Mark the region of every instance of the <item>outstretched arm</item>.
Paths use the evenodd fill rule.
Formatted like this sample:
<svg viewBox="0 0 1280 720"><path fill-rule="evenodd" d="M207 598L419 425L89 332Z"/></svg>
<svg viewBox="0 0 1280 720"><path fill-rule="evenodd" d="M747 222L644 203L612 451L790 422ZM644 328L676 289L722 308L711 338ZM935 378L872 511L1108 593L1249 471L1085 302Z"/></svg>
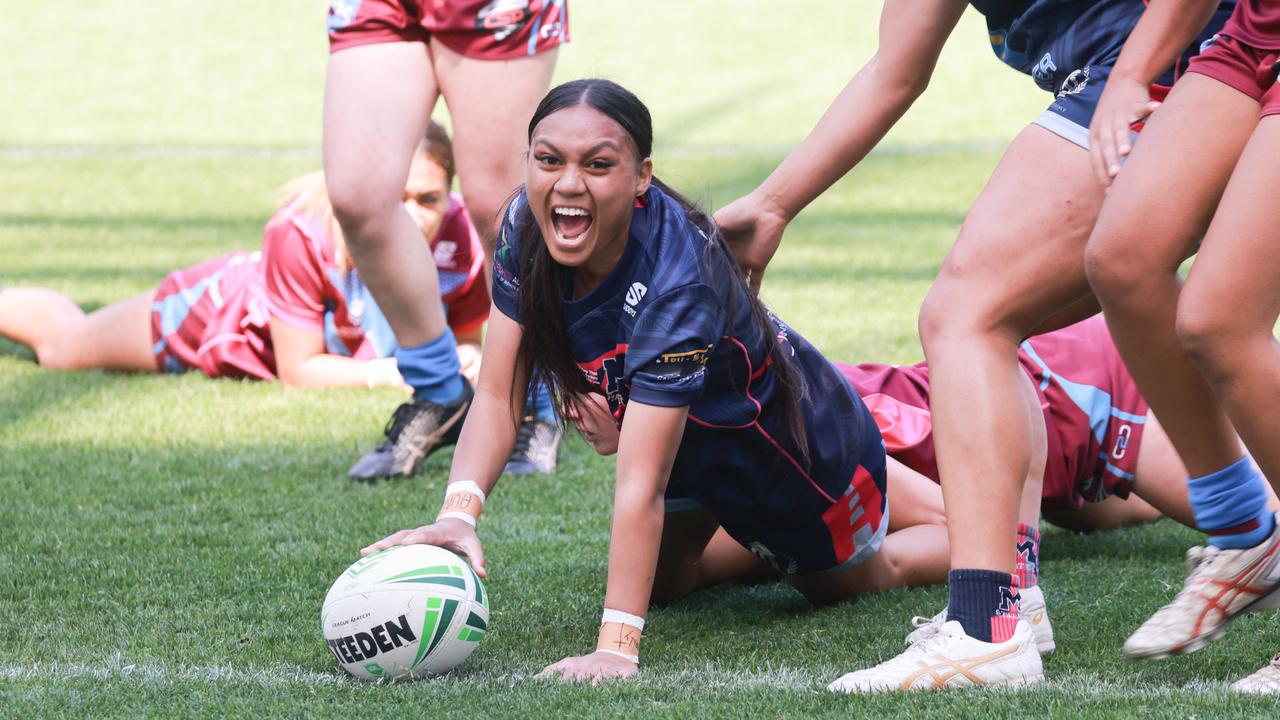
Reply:
<svg viewBox="0 0 1280 720"><path fill-rule="evenodd" d="M632 402L628 407L619 445L605 608L596 651L588 655L568 658L546 667L542 673L568 680L589 680L596 684L603 679L632 677L637 673L640 639L652 589L662 532L664 515L663 497L673 462L683 434L688 407L661 407Z"/></svg>
<svg viewBox="0 0 1280 720"><path fill-rule="evenodd" d="M779 245L785 225L807 205L859 162L885 135L926 88L944 44L968 4L963 0L886 0L881 14L878 51L836 98L810 134L755 191L718 211L714 217L742 265L751 272L753 284L758 286L766 266Z"/></svg>

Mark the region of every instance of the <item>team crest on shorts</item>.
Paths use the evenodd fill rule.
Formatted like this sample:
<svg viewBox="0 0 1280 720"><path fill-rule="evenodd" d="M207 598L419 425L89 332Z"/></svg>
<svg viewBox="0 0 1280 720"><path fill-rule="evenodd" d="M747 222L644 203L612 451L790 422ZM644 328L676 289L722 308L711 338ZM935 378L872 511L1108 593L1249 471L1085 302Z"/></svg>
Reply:
<svg viewBox="0 0 1280 720"><path fill-rule="evenodd" d="M476 28L491 32L495 40L501 42L524 26L533 15L529 0L492 0L477 13Z"/></svg>
<svg viewBox="0 0 1280 720"><path fill-rule="evenodd" d="M359 11L363 0L330 0L330 8L327 22L329 31L341 30L353 22Z"/></svg>
<svg viewBox="0 0 1280 720"><path fill-rule="evenodd" d="M1079 93L1085 89L1090 77L1090 66L1085 66L1072 72L1064 81L1057 95L1058 98Z"/></svg>

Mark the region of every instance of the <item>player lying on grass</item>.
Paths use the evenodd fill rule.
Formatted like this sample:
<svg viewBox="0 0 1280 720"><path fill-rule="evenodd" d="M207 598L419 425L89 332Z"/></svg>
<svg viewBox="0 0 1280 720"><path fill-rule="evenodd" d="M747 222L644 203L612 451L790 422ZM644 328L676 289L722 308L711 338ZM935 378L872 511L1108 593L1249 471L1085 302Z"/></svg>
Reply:
<svg viewBox="0 0 1280 720"><path fill-rule="evenodd" d="M630 677L637 673L641 635L660 554L700 552L719 527L782 572L793 587L815 602L827 602L892 585L940 582L946 576L946 551L919 556L918 549L945 547L945 529L932 523L889 533L883 441L870 412L841 374L802 337L766 311L747 286L709 217L654 178L650 155L653 131L648 111L635 96L608 80L579 80L553 88L530 121L527 183L508 208L495 257L494 304L476 396L459 441L441 514L433 524L393 534L363 549L366 554L396 544L428 543L458 549L484 575L484 555L474 526L485 498L492 491L512 442L532 368L549 381L569 408L580 408L599 395L620 427L605 609L595 652L549 665L544 673L566 679ZM700 525L681 535L682 548L664 547L664 498L686 498L708 511Z"/></svg>
<svg viewBox="0 0 1280 720"><path fill-rule="evenodd" d="M35 287L13 287L0 291L0 335L32 348L43 367L68 370L97 369L144 372L183 372L194 369L213 377L276 379L295 387L404 386L394 360L395 338L347 253L326 194L323 175L314 173L291 180L281 191L286 201L266 225L261 252L236 252L168 275L156 289L87 313L56 291ZM449 192L454 167L450 139L442 127L433 123L416 149L403 201L441 269L441 286L453 331L465 339L457 354L473 379L477 377L482 326L488 314L481 245L459 197Z"/></svg>
<svg viewBox="0 0 1280 720"><path fill-rule="evenodd" d="M1129 125L1153 111L1138 89L1176 51L1154 3L1125 47L1117 68L1127 72L1105 92L1092 127L1092 152L1099 179L1112 185L1085 253L1089 277L1127 364L1163 420L1192 477L1187 482L1201 527L1210 530L1207 545L1188 551L1190 572L1179 595L1135 631L1123 647L1130 658L1157 658L1193 651L1223 634L1225 624L1240 613L1273 608L1280 604L1280 526L1262 500L1280 481L1280 404L1280 363L1274 334L1280 302L1276 271L1280 256L1280 206L1275 199L1280 180L1280 1L1241 0L1222 30L1190 66L1152 118L1121 172L1120 161L1130 148ZM1268 665L1231 686L1238 691L1280 693L1279 654ZM1194 252L1197 257L1184 283L1178 268Z"/></svg>
<svg viewBox="0 0 1280 720"><path fill-rule="evenodd" d="M943 493L950 511L951 564L948 631L929 647L933 663L967 667L966 673L921 677L916 653L841 680L832 690L867 692L901 689L909 678L915 687L956 687L978 684L1027 683L1039 666L1018 667L1024 652L1007 652L1018 620L1018 589L1013 580L1020 491L1029 466L1028 434L1038 414L1024 396L1017 358L1018 343L1033 334L1062 327L1097 311L1084 270L1084 248L1104 196L1089 167L1088 123L1126 38L1149 4L1139 0L888 0L880 13L879 48L850 81L806 138L754 192L716 212L716 220L740 259L758 281L793 217L863 159L925 90L948 37L970 4L985 17L991 46L1001 61L1028 75L1054 96L1047 109L1015 138L965 217L963 226L919 312L920 338L932 375L931 400ZM1167 11L1163 28L1184 61L1214 32L1203 27L1216 8L1199 0L1168 0L1150 5ZM1168 85L1184 62L1157 69L1161 84ZM1214 19L1220 26L1233 4L1225 0Z"/></svg>
<svg viewBox="0 0 1280 720"><path fill-rule="evenodd" d="M1184 468L1120 360L1101 316L1025 341L1019 353L1022 369L1037 389L1047 430L1043 447L1032 449L1031 456L1044 459L1042 487L1037 476L1030 477L1026 493L1041 498L1038 509L1024 510L1019 528L1017 573L1021 582L1024 607L1041 653L1053 650L1053 637L1039 585L1038 510L1051 522L1074 530L1089 531L1153 521L1165 515L1194 528L1194 521L1183 480ZM946 524L932 437L927 364L900 366L867 363L856 365L835 363L871 410L887 447L887 489L893 503L888 532L920 524ZM660 555L653 594L655 601L671 601L690 592L761 571L760 559L720 530L703 549L677 539L685 527L702 528L707 512L688 500L667 500L663 542L686 552L685 556ZM619 435L606 406L599 400L579 406L572 420L596 451L607 455L617 452ZM945 544L935 549L917 548L919 555L948 552ZM917 630L908 639L919 640L930 630ZM942 623L939 615L930 626L933 630Z"/></svg>

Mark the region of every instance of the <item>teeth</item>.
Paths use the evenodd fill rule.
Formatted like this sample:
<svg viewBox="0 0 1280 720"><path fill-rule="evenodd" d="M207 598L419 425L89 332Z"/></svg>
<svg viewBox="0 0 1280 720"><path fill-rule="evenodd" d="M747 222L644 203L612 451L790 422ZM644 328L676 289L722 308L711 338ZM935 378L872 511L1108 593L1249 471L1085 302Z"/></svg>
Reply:
<svg viewBox="0 0 1280 720"><path fill-rule="evenodd" d="M568 207L557 207L552 210L556 215L575 216L588 216L589 214L585 209Z"/></svg>

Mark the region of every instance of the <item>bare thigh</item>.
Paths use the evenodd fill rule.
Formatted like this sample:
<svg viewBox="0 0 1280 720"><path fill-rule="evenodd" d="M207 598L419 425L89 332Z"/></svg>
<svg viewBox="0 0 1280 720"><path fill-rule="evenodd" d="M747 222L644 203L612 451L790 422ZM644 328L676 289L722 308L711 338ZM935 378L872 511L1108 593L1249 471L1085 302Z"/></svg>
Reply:
<svg viewBox="0 0 1280 720"><path fill-rule="evenodd" d="M708 543L719 527L719 521L709 512L701 508L680 512L668 513L664 519L663 530L651 597L651 602L658 604L671 602L690 593L698 586L699 562Z"/></svg>
<svg viewBox="0 0 1280 720"><path fill-rule="evenodd" d="M159 372L152 349L151 304L155 292L148 292L104 307L68 323L66 329L50 342L47 348L37 350L42 365L67 370L94 369L134 372Z"/></svg>
<svg viewBox="0 0 1280 720"><path fill-rule="evenodd" d="M557 56L556 50L510 60L483 60L466 57L434 41L431 45L431 57L440 86L451 115L458 176L468 209L490 256L497 230L499 213L505 201L523 182L525 174L524 158L528 143L527 127L538 104L547 92Z"/></svg>

